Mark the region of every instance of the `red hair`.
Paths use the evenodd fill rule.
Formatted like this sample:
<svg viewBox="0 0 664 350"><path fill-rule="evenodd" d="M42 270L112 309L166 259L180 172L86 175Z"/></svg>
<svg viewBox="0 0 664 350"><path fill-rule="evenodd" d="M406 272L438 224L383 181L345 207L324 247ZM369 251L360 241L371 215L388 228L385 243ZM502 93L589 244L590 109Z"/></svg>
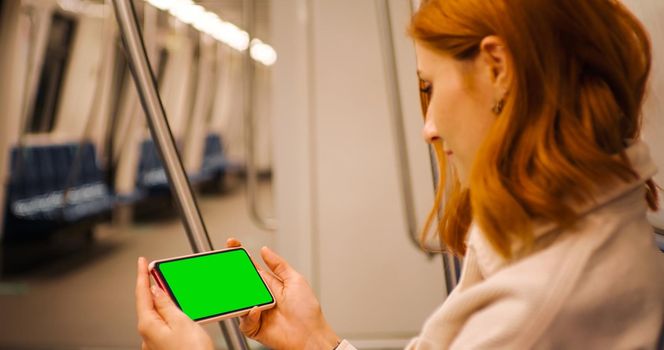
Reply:
<svg viewBox="0 0 664 350"><path fill-rule="evenodd" d="M637 177L624 153L628 140L638 139L642 122L641 109L651 65L651 47L646 31L636 17L615 0L431 0L424 2L412 19L409 33L418 43L459 60L472 60L479 54L481 39L493 35L500 37L507 46L512 67L511 85L504 109L481 146L470 173L469 189L461 189L456 179L447 193L443 194L448 170L440 145L435 145L441 174L436 201L423 231L423 240L445 197L442 215L438 228L441 243L456 254L464 255L467 231L472 218L482 229L492 246L506 258L513 257L515 242L530 248L533 241L533 219L552 221L564 228L573 225L577 217L569 202L587 202L600 188L615 180L630 181ZM653 180L648 180L646 198L651 209L657 210L657 193ZM423 95L423 109L428 97Z"/></svg>

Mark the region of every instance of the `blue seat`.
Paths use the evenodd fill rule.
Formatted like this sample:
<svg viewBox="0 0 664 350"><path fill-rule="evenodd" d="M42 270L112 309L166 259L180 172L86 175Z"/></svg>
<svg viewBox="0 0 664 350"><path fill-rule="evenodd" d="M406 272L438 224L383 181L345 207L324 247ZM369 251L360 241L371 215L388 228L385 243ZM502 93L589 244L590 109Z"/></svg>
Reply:
<svg viewBox="0 0 664 350"><path fill-rule="evenodd" d="M141 143L141 151L138 169L136 185L136 192L130 196L126 196L126 201L130 201L140 199L155 194L168 193L170 189L167 176L157 149L153 140L146 140ZM202 165L200 171L194 174L188 174L189 180L193 183L199 183L211 180L223 174L228 167L228 163L224 155L223 147L220 136L216 134L210 134L206 137Z"/></svg>
<svg viewBox="0 0 664 350"><path fill-rule="evenodd" d="M65 225L96 217L107 212L112 208L114 201L107 184L103 180L103 173L97 162L95 148L92 143L67 143L41 146L29 146L12 149L10 157L10 176L6 200L5 239L11 239L18 235L21 240L26 235L52 232ZM72 167L78 163L77 169Z"/></svg>
<svg viewBox="0 0 664 350"><path fill-rule="evenodd" d="M213 174L223 172L228 168L228 162L224 154L224 151L220 136L216 134L209 134L206 138L202 171L204 172Z"/></svg>
<svg viewBox="0 0 664 350"><path fill-rule="evenodd" d="M137 170L135 190L131 193L118 195L116 196L119 202L128 204L135 203L153 195L162 195L170 192L170 190L167 176L157 149L153 140L149 139L143 141L140 146L140 150L138 166Z"/></svg>
<svg viewBox="0 0 664 350"><path fill-rule="evenodd" d="M136 187L137 191L149 194L164 192L170 191L167 177L154 141L150 140L146 140L141 143L141 151L138 170Z"/></svg>
<svg viewBox="0 0 664 350"><path fill-rule="evenodd" d="M227 171L229 164L225 156L221 137L217 134L211 134L206 135L202 165L198 173L190 176L190 179L194 182L201 182L208 181L221 176Z"/></svg>

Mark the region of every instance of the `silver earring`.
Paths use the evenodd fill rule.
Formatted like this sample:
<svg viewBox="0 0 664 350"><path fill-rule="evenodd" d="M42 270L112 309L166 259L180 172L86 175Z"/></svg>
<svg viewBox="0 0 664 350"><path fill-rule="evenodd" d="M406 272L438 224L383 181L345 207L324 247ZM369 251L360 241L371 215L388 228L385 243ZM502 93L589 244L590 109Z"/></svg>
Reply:
<svg viewBox="0 0 664 350"><path fill-rule="evenodd" d="M493 106L492 111L495 115L499 115L501 114L504 107L505 101L502 97L497 103Z"/></svg>

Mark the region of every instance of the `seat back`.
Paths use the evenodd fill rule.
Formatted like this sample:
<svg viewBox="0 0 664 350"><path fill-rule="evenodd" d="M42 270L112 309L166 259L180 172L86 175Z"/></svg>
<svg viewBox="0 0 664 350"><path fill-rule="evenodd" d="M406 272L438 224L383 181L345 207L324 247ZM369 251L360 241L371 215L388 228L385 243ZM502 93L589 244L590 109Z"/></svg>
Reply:
<svg viewBox="0 0 664 350"><path fill-rule="evenodd" d="M54 220L61 215L70 201L65 202L64 191L72 194L72 199L89 202L103 200L107 208L109 197L107 185L103 181L103 172L97 163L95 147L92 143L70 143L16 147L11 150L9 182L6 200L8 213L12 216L20 219L33 220ZM94 187L94 193L89 190Z"/></svg>

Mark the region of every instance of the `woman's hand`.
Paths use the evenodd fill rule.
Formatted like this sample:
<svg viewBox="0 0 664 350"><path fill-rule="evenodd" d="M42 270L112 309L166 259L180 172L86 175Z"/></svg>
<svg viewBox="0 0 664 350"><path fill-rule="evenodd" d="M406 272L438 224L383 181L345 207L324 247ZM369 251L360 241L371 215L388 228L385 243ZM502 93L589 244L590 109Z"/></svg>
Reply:
<svg viewBox="0 0 664 350"><path fill-rule="evenodd" d="M175 349L190 349L194 350L203 349L214 349L212 340L202 327L193 321L178 308L161 288L154 286L150 289L147 261L141 257L138 261L138 268L136 288L136 305L138 317L138 330L143 339L142 349L162 350Z"/></svg>
<svg viewBox="0 0 664 350"><path fill-rule="evenodd" d="M260 311L254 307L249 314L241 318L240 328L247 336L256 340L270 348L278 350L283 349L318 349L331 350L338 344L339 338L324 319L320 305L311 288L303 277L293 269L289 265L285 260L266 247L261 248L261 255L266 265L271 271L263 270L257 265L261 274L273 293L276 300L276 306L271 309ZM227 247L236 247L242 244L238 241L230 238L227 242Z"/></svg>

